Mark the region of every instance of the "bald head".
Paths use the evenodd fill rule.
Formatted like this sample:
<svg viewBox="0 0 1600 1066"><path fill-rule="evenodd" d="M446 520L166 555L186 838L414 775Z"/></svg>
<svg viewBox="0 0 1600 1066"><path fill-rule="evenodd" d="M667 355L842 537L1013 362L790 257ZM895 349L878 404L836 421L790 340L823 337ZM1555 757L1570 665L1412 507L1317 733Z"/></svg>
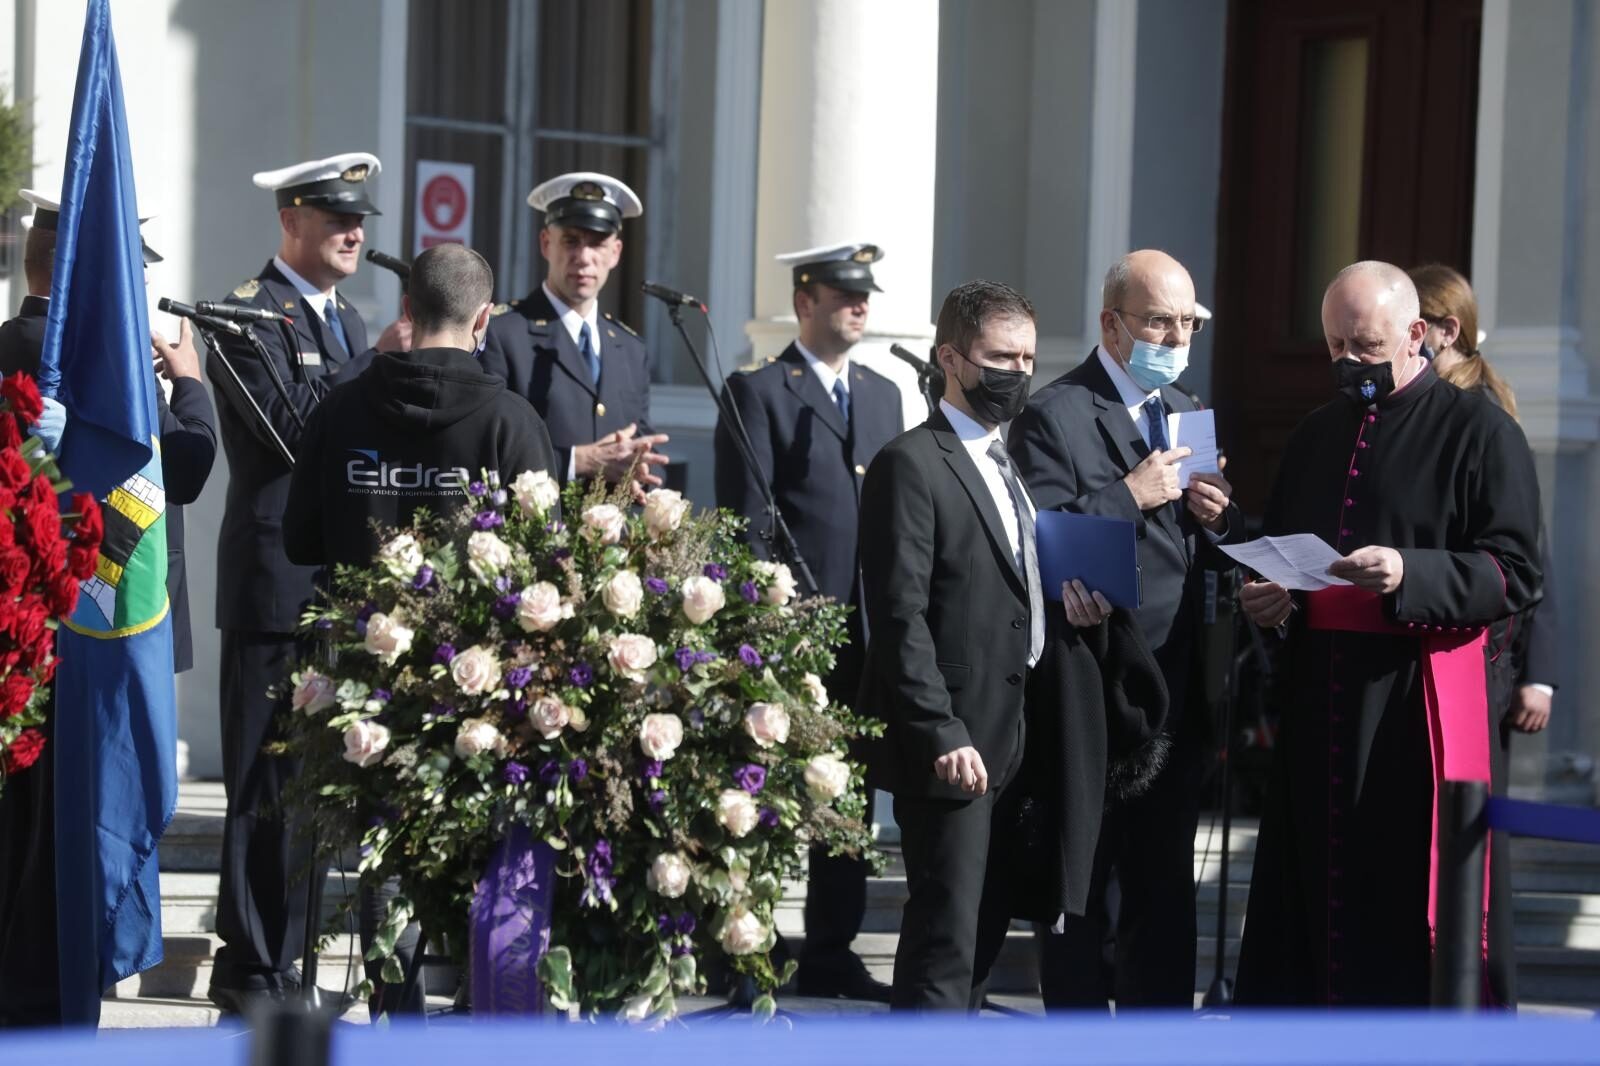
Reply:
<svg viewBox="0 0 1600 1066"><path fill-rule="evenodd" d="M1404 270L1382 261L1361 261L1344 268L1327 288L1322 305L1323 327L1332 360L1354 356L1367 363L1392 362L1396 382L1401 381L1404 364L1418 352L1428 324L1421 319L1416 289Z"/></svg>
<svg viewBox="0 0 1600 1066"><path fill-rule="evenodd" d="M1101 318L1101 349L1125 366L1134 339L1174 347L1188 345L1195 313L1195 292L1191 277L1181 263L1163 251L1146 249L1132 252L1118 259L1107 272L1103 285ZM1149 325L1152 319L1159 320L1156 328Z"/></svg>

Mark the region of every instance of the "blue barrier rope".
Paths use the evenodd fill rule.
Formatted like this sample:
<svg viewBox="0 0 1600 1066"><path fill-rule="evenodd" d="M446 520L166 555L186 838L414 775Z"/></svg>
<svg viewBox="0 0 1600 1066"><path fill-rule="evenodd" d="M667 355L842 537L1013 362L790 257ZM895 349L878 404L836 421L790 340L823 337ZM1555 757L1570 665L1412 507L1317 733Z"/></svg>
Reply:
<svg viewBox="0 0 1600 1066"><path fill-rule="evenodd" d="M1543 803L1492 796L1487 801L1485 812L1488 828L1510 833L1515 836L1600 845L1600 810Z"/></svg>

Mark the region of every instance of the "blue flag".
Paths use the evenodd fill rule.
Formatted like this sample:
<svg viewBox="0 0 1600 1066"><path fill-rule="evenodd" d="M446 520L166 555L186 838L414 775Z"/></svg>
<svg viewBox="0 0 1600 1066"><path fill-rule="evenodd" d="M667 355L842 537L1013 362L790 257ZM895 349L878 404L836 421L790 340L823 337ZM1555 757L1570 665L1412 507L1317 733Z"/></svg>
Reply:
<svg viewBox="0 0 1600 1066"><path fill-rule="evenodd" d="M176 806L176 712L166 580L165 502L136 199L120 77L107 0L90 0L80 58L58 225L51 301L40 366L40 389L58 396L68 412L59 465L78 490L91 492L104 503L105 535L95 574L82 585L78 608L58 633L54 729L58 939L64 1023L96 1024L102 993L116 982L162 961L157 844Z"/></svg>

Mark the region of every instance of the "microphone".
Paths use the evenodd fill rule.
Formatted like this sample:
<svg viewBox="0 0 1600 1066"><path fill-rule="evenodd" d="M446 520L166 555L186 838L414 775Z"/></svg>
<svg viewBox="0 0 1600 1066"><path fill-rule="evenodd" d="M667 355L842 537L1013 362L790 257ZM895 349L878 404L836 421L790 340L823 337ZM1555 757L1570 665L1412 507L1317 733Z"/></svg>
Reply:
<svg viewBox="0 0 1600 1066"><path fill-rule="evenodd" d="M686 294L654 282L644 281L640 287L642 292L673 305L694 306L703 311L707 310L706 305L696 297Z"/></svg>
<svg viewBox="0 0 1600 1066"><path fill-rule="evenodd" d="M216 303L205 301L198 301L196 305L197 312L203 315L236 322L291 322L294 320L278 312L226 303Z"/></svg>
<svg viewBox="0 0 1600 1066"><path fill-rule="evenodd" d="M376 250L368 250L365 255L367 261L391 271L404 280L408 280L411 269L410 263Z"/></svg>
<svg viewBox="0 0 1600 1066"><path fill-rule="evenodd" d="M920 358L898 343L890 344L890 352L895 356L915 369L922 375L935 369L934 365L927 360Z"/></svg>
<svg viewBox="0 0 1600 1066"><path fill-rule="evenodd" d="M234 322L217 318L199 310L196 307L164 297L158 301L158 310L191 320L211 328L220 329L233 335L243 334L241 328Z"/></svg>

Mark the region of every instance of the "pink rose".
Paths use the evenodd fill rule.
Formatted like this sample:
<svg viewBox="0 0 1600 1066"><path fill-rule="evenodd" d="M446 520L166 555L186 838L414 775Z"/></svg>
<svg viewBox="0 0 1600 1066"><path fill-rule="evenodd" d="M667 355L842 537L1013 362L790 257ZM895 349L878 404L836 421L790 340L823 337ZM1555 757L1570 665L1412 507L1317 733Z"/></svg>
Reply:
<svg viewBox="0 0 1600 1066"><path fill-rule="evenodd" d="M640 726L640 746L645 755L652 759L664 761L672 758L683 739L684 733L682 722L676 715L664 713L653 713L645 716Z"/></svg>
<svg viewBox="0 0 1600 1066"><path fill-rule="evenodd" d="M695 625L703 624L716 614L726 603L724 590L721 583L705 576L696 575L684 581L682 589L682 603L685 616Z"/></svg>
<svg viewBox="0 0 1600 1066"><path fill-rule="evenodd" d="M624 633L612 638L609 643L608 660L615 672L636 682L643 682L647 670L657 662L657 651L654 643L649 637L636 634Z"/></svg>
<svg viewBox="0 0 1600 1066"><path fill-rule="evenodd" d="M584 535L592 541L607 545L620 543L626 516L620 508L611 504L597 504L584 511L581 518Z"/></svg>
<svg viewBox="0 0 1600 1066"><path fill-rule="evenodd" d="M728 789L721 792L717 800L716 815L718 822L735 838L740 838L748 834L757 825L759 818L759 811L751 795L742 789Z"/></svg>
<svg viewBox="0 0 1600 1066"><path fill-rule="evenodd" d="M537 699L528 712L528 720L545 740L555 739L571 721L571 708L559 700L548 696Z"/></svg>
<svg viewBox="0 0 1600 1066"><path fill-rule="evenodd" d="M759 702L751 705L746 712L744 724L745 730L761 748L769 748L776 744L786 743L790 727L790 715L781 705Z"/></svg>
<svg viewBox="0 0 1600 1066"><path fill-rule="evenodd" d="M690 506L679 491L667 489L656 489L649 492L646 496L643 508L643 517L647 531L655 539L678 529Z"/></svg>
<svg viewBox="0 0 1600 1066"><path fill-rule="evenodd" d="M722 946L727 953L734 956L751 954L760 950L772 934L768 928L756 915L741 904L736 904L729 912L724 922L720 940Z"/></svg>
<svg viewBox="0 0 1600 1066"><path fill-rule="evenodd" d="M814 799L820 802L827 802L842 796L849 786L851 771L848 764L835 755L825 754L813 757L806 766L804 777L808 790Z"/></svg>
<svg viewBox="0 0 1600 1066"><path fill-rule="evenodd" d="M638 575L631 571L621 571L613 576L602 589L602 600L607 610L617 618L631 618L637 615L643 600L643 587Z"/></svg>
<svg viewBox="0 0 1600 1066"><path fill-rule="evenodd" d="M343 736L345 748L343 760L364 768L380 761L391 740L390 729L373 721L357 721L346 729Z"/></svg>
<svg viewBox="0 0 1600 1066"><path fill-rule="evenodd" d="M414 631L403 624L398 615L386 615L382 613L375 613L368 617L364 645L366 650L387 665L393 665L401 655L405 654L411 647Z"/></svg>
<svg viewBox="0 0 1600 1066"><path fill-rule="evenodd" d="M307 670L297 676L291 703L292 708L308 715L317 714L334 706L336 702L334 681L314 670Z"/></svg>
<svg viewBox="0 0 1600 1066"><path fill-rule="evenodd" d="M524 471L511 482L510 489L524 515L543 517L559 502L560 493L559 486L546 470L536 471Z"/></svg>
<svg viewBox="0 0 1600 1066"><path fill-rule="evenodd" d="M478 695L492 691L498 686L500 679L500 662L490 650L480 645L475 645L453 656L450 662L450 670L453 681L462 692L468 695Z"/></svg>
<svg viewBox="0 0 1600 1066"><path fill-rule="evenodd" d="M501 739L498 729L491 723L484 719L466 719L460 726L454 744L454 750L457 756L464 758L499 750Z"/></svg>
<svg viewBox="0 0 1600 1066"><path fill-rule="evenodd" d="M538 582L523 589L519 595L517 613L518 622L526 632L547 632L564 620L573 617L573 607L563 602L561 592L555 585L548 582Z"/></svg>

